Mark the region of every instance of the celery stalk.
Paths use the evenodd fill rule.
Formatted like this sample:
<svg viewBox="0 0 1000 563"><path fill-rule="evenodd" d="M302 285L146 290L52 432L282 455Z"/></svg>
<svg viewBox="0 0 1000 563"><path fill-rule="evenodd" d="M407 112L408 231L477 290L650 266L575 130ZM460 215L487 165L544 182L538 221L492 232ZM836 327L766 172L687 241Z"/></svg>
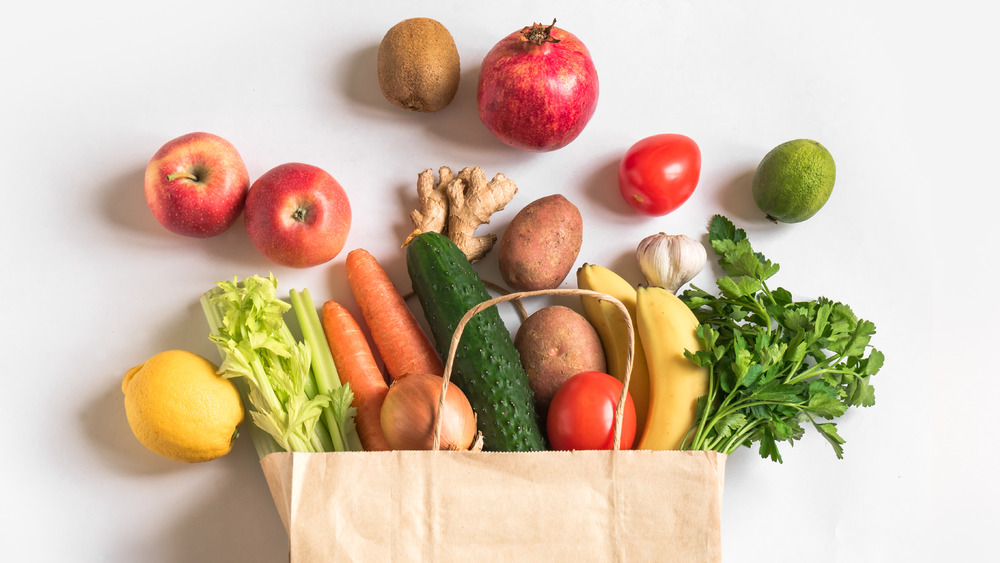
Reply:
<svg viewBox="0 0 1000 563"><path fill-rule="evenodd" d="M324 411L331 401L330 395L319 393L312 375L311 348L293 337L282 316L292 306L276 297L277 280L253 276L242 281L218 282L216 287L202 295L201 302L211 329L210 339L218 345L223 358L220 368L221 375L238 382L251 423L251 433L259 458L274 451L298 451L309 452L328 451L333 448L333 442L325 425L319 423ZM263 439L259 432L265 433L270 440Z"/></svg>
<svg viewBox="0 0 1000 563"><path fill-rule="evenodd" d="M284 451L270 435L255 424L251 423L247 425L250 436L259 460L271 453ZM218 308L211 304L209 297L211 292L207 292L200 297L200 302L210 329L210 335L217 335L223 325L223 319ZM232 381L240 393L245 411L250 414L254 409L249 399L250 388L248 383L241 378L233 378ZM226 353L222 345L217 345L221 358L225 358Z"/></svg>
<svg viewBox="0 0 1000 563"><path fill-rule="evenodd" d="M353 393L348 385L340 380L317 310L308 289L298 291L291 289L290 299L304 339L311 351L313 374L318 392L331 397L329 404L324 408L322 418L332 440L334 451L361 450L360 442L354 423L355 408L351 406L353 399Z"/></svg>

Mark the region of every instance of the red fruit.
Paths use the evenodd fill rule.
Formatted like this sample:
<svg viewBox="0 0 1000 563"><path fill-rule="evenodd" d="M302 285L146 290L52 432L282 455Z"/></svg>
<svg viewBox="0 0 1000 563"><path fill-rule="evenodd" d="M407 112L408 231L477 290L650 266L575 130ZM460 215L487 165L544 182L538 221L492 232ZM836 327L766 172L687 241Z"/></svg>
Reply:
<svg viewBox="0 0 1000 563"><path fill-rule="evenodd" d="M181 235L203 238L219 235L230 227L242 212L250 183L247 169L241 156L232 144L219 136L202 132L194 132L176 138L163 145L148 162L144 178L144 189L146 200L156 219L168 230Z"/></svg>
<svg viewBox="0 0 1000 563"><path fill-rule="evenodd" d="M699 180L701 165L701 154L698 145L689 137L678 134L659 134L642 139L630 147L619 164L619 186L622 196L630 206L641 213L652 216L664 215L680 207L693 193Z"/></svg>
<svg viewBox="0 0 1000 563"><path fill-rule="evenodd" d="M617 378L602 372L587 371L576 374L565 381L557 390L551 401L547 416L547 433L552 448L556 450L610 450L613 446L615 413L621 396L623 385ZM636 421L634 402L630 394L626 393L626 401L623 415L619 448L623 450L631 449L635 439Z"/></svg>
<svg viewBox="0 0 1000 563"><path fill-rule="evenodd" d="M298 163L287 163L275 167L258 178L249 189L244 212L246 230L252 242L262 254L277 264L298 268L306 268L324 263L334 258L344 247L350 229L352 214L347 194L341 186L330 174L315 166Z"/></svg>
<svg viewBox="0 0 1000 563"><path fill-rule="evenodd" d="M481 66L477 98L480 119L495 136L506 144L529 151L544 152L562 148L578 136L594 114L599 94L598 76L588 49L575 35L554 26L555 20L551 26L536 24L510 34L495 45L486 55Z"/></svg>

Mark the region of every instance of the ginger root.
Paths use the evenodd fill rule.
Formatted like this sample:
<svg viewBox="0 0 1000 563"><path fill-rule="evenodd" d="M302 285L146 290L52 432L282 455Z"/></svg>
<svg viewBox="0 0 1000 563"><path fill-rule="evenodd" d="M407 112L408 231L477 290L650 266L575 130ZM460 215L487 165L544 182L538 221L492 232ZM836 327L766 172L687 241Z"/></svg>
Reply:
<svg viewBox="0 0 1000 563"><path fill-rule="evenodd" d="M479 225L488 224L492 214L501 210L509 203L517 191L517 185L500 172L490 181L479 167L464 168L455 175L449 167L439 167L437 184L432 170L427 169L419 173L417 183L418 207L409 214L414 227L409 239L421 232L436 232L447 235L465 254L472 263L481 259L491 250L498 236L492 233L474 237L474 231Z"/></svg>

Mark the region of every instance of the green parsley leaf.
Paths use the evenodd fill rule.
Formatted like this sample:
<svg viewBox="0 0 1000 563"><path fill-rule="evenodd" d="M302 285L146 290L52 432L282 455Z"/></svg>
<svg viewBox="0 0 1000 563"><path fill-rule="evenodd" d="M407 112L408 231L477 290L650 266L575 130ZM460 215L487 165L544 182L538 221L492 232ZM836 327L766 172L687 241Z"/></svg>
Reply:
<svg viewBox="0 0 1000 563"><path fill-rule="evenodd" d="M815 424L816 429L826 438L833 448L839 460L843 458L843 445L846 441L836 432L836 423L824 423L820 424Z"/></svg>
<svg viewBox="0 0 1000 563"><path fill-rule="evenodd" d="M868 357L861 361L860 368L860 373L863 375L874 375L880 370L884 362L884 356L882 352L873 348Z"/></svg>
<svg viewBox="0 0 1000 563"><path fill-rule="evenodd" d="M833 422L817 422L817 418L831 421L845 414L851 406L869 407L876 402L870 379L884 364L884 354L870 345L876 330L873 322L859 319L848 305L823 297L808 301L796 301L790 291L780 287L771 289L766 282L779 271L779 265L753 249L745 231L720 214L709 221L709 240L725 275L717 280L718 295L693 286L679 295L701 322L697 332L701 350L685 356L709 371L710 392L697 403L699 421L689 449L712 449L726 453L757 443L760 456L780 462L779 442L793 443L805 434L804 422L809 422L831 445L838 458L842 457L844 441Z"/></svg>

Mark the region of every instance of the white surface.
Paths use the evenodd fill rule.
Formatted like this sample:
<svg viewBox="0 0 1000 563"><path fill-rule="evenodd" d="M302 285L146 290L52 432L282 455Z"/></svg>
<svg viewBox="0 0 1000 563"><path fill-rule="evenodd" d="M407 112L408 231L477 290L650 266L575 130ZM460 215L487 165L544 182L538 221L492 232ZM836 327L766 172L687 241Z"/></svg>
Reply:
<svg viewBox="0 0 1000 563"><path fill-rule="evenodd" d="M1 42L0 149L3 317L4 399L0 412L6 447L0 532L0 559L10 561L281 561L288 545L247 438L218 462L187 466L155 457L134 440L125 420L119 380L125 369L166 348L182 348L215 357L196 298L216 280L274 271L284 289L307 286L317 298L348 299L342 259L303 272L272 266L255 252L240 224L217 239L197 240L172 235L156 224L141 194L145 162L162 143L182 133L201 129L225 136L241 150L253 178L283 161L302 161L325 167L349 190L356 217L347 248L364 247L376 254L399 283L407 283L398 244L408 230L416 173L427 167L475 165L513 177L522 191L490 227L497 233L521 206L543 195L562 192L583 210L586 228L581 260L615 266L638 282L631 254L639 238L661 230L700 235L711 213L723 212L747 229L755 246L783 266L776 280L803 298L825 295L848 303L879 327L874 343L887 354L886 366L875 379L878 404L842 418L847 457L841 462L813 431L774 464L745 449L727 463L722 543L728 561L930 561L949 553L948 560L977 559L994 531L989 519L997 496L991 408L997 389L993 349L994 283L981 271L976 217L995 203L996 175L974 170L995 157L996 87L980 79L997 52L982 14L965 3L893 2L585 2L438 3L418 9L411 3L256 2L26 3L7 9ZM589 45L601 78L599 110L586 131L566 149L540 156L510 149L491 138L474 113L478 62L495 41L522 25L555 17ZM380 97L374 73L377 44L390 25L409 16L432 16L448 26L459 47L464 74L456 101L438 114L418 115L395 109ZM749 196L749 176L762 155L781 141L812 137L828 146L838 163L837 189L823 211L805 224L773 226L761 220ZM688 134L703 150L703 175L690 202L666 217L645 220L630 212L616 193L615 162L632 142L660 131ZM712 286L708 270L696 282Z"/></svg>

